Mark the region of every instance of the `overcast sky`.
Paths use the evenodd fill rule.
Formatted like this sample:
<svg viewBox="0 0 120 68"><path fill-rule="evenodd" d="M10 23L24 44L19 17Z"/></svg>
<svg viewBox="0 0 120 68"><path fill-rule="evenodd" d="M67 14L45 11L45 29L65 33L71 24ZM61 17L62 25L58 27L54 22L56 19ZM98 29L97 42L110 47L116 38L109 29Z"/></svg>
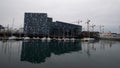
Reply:
<svg viewBox="0 0 120 68"><path fill-rule="evenodd" d="M96 29L100 29L97 27L100 25L104 25L106 31L118 32L119 31L120 19L120 0L0 0L0 24L4 25L2 26L8 26L6 25L12 26L13 21L12 23L13 18L15 20L13 26L13 27L18 28L18 27L22 27L24 23L24 13L27 12L47 13L49 17L53 17L54 21L59 20L59 21L63 21L72 23L78 20L82 20L83 22L81 24L85 29L85 22L89 19L91 20L90 24L94 24L97 25Z"/></svg>

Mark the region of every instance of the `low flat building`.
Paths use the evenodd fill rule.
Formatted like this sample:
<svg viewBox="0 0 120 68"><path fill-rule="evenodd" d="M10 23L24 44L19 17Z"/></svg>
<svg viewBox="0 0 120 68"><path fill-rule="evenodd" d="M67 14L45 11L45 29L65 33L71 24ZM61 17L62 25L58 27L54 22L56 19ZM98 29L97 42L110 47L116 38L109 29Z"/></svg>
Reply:
<svg viewBox="0 0 120 68"><path fill-rule="evenodd" d="M66 23L67 22L55 21L57 22L52 22L52 24L50 30L50 35L54 36L57 37L55 36L60 37L78 37L76 36L80 35L82 27L78 25Z"/></svg>

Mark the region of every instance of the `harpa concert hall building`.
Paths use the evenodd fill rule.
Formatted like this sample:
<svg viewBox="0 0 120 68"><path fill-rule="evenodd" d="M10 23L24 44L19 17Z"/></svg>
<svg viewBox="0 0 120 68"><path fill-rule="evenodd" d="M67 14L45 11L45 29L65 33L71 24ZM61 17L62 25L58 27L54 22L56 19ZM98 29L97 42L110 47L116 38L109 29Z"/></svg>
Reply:
<svg viewBox="0 0 120 68"><path fill-rule="evenodd" d="M73 24L71 24L64 22L59 21L53 22L51 17L50 19L47 15L47 13L25 13L24 18L24 32L25 36L34 37L49 37L47 36L52 37L68 37L73 38L74 36L74 38L79 36L82 30L82 26Z"/></svg>

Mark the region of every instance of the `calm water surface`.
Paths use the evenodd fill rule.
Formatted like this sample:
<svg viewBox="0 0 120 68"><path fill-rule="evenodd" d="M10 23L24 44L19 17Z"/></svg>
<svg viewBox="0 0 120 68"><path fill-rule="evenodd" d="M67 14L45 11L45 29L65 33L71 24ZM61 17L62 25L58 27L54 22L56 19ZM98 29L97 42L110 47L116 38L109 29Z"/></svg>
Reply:
<svg viewBox="0 0 120 68"><path fill-rule="evenodd" d="M102 40L94 42L82 42L78 40L79 41L48 41L34 40L30 40L18 41L11 40L7 41L0 41L0 68L120 68L120 42L116 41L112 41Z"/></svg>

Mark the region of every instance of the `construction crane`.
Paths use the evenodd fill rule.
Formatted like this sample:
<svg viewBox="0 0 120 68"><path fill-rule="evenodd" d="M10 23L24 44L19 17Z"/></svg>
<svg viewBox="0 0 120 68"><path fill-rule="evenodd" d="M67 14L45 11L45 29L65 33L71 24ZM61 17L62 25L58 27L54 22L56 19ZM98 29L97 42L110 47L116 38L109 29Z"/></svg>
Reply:
<svg viewBox="0 0 120 68"><path fill-rule="evenodd" d="M77 21L78 25L83 21L81 20L79 20Z"/></svg>
<svg viewBox="0 0 120 68"><path fill-rule="evenodd" d="M119 26L119 35L120 33L120 24Z"/></svg>
<svg viewBox="0 0 120 68"><path fill-rule="evenodd" d="M104 26L102 25L100 25L100 33L102 33L102 27L103 29L103 33L104 31Z"/></svg>
<svg viewBox="0 0 120 68"><path fill-rule="evenodd" d="M88 24L87 25L87 31L89 31L89 24L90 20L86 20L88 21L84 23Z"/></svg>
<svg viewBox="0 0 120 68"><path fill-rule="evenodd" d="M78 26L81 22L82 24L82 20L79 20L72 22L76 24L77 22Z"/></svg>
<svg viewBox="0 0 120 68"><path fill-rule="evenodd" d="M97 25L93 25L89 27L92 27L92 31L94 32L94 27Z"/></svg>

